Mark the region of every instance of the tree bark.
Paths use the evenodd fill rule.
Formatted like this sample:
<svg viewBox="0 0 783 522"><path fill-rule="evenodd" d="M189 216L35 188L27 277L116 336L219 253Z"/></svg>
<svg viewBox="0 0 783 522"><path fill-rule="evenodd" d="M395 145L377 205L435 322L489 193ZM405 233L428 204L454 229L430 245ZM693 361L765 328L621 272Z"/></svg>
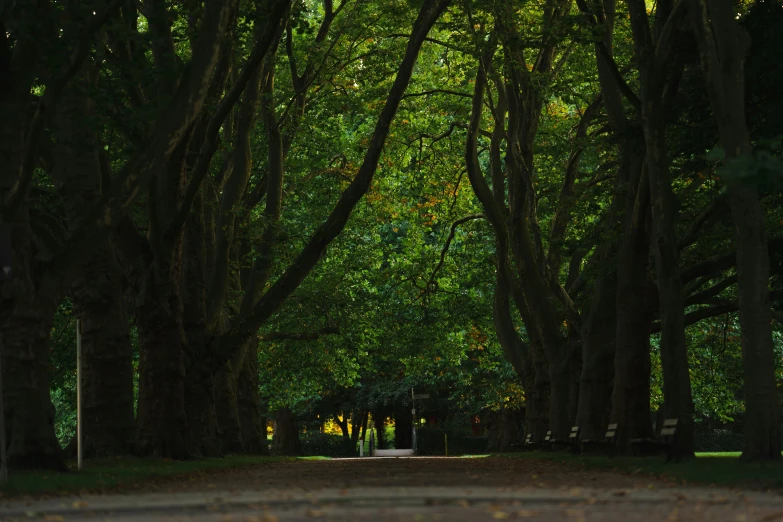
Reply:
<svg viewBox="0 0 783 522"><path fill-rule="evenodd" d="M644 0L628 0L633 36L641 82L642 124L646 147L646 166L649 183L657 284L662 327L660 341L665 417L678 419L678 435L676 441L679 454L684 457L693 457L693 406L685 331L683 286L679 266L679 251L675 226L677 203L672 187L666 136L666 97L673 97L675 88L669 80L669 76L677 76L668 61L669 32L659 29L653 39ZM667 20L670 14L670 5L666 3L660 5L656 14L656 28L660 27L660 20Z"/></svg>
<svg viewBox="0 0 783 522"><path fill-rule="evenodd" d="M582 364L576 421L581 429L581 438L599 441L605 434L611 412L617 325L617 289L616 268L610 265L611 261L617 262L614 246L608 243L601 246L601 265L608 266L598 276L594 289L589 312L583 324L582 341Z"/></svg>
<svg viewBox="0 0 783 522"><path fill-rule="evenodd" d="M246 349L246 357L241 369L237 385L238 399L238 409L241 422L243 449L245 453L260 455L269 455L266 432L266 421L260 396L259 387L258 351L257 344L253 344Z"/></svg>
<svg viewBox="0 0 783 522"><path fill-rule="evenodd" d="M744 371L744 391L746 408L745 441L742 458L749 460L779 460L781 456L781 434L779 401L776 389L769 294L769 259L764 214L757 189L740 181L729 181L730 194L729 199L737 240L737 264L738 290ZM706 79L708 96L718 125L721 144L725 150L728 169L739 168L734 160L753 155L745 114L744 61L749 45L749 37L740 26L731 3L725 0L689 0L688 5Z"/></svg>
<svg viewBox="0 0 783 522"><path fill-rule="evenodd" d="M15 468L41 468L65 471L66 467L61 449L54 431L54 409L49 396L49 352L48 341L54 314L59 298L52 292L42 292L34 274L39 270L36 246L33 241L27 197L22 197L13 215L12 228L12 280L0 282L0 296L2 307L0 356L2 356L3 390L9 465ZM0 72L4 88L13 92L4 92L0 101L0 197L5 201L20 171L24 146L24 101L29 93L29 85L13 85L20 79L4 69L11 64L3 63ZM31 43L22 41L18 46Z"/></svg>
<svg viewBox="0 0 783 522"><path fill-rule="evenodd" d="M116 256L113 238L105 237L80 269L80 274L72 286L72 295L75 313L80 320L82 351L82 394L83 444L85 457L106 457L131 453L133 444L135 424L134 411L132 354L121 270ZM81 226L87 210L99 201L102 193L102 176L99 158L99 145L94 130L94 115L93 104L86 93L91 85L90 70L86 67L62 94L53 126L54 145L52 177L62 199L69 229L74 230Z"/></svg>
<svg viewBox="0 0 783 522"><path fill-rule="evenodd" d="M395 411L394 443L396 449L407 449L412 448L412 429L413 427L410 409L403 407L398 407Z"/></svg>
<svg viewBox="0 0 783 522"><path fill-rule="evenodd" d="M275 427L273 441L273 453L277 455L296 456L301 454L301 445L299 437L299 427L295 416L288 407L282 407L275 414Z"/></svg>
<svg viewBox="0 0 783 522"><path fill-rule="evenodd" d="M184 395L185 367L184 359L186 340L182 322L181 302L168 273L163 275L164 279L156 274L147 274L143 302L137 311L140 359L139 364L138 429L137 451L142 455L167 458L183 459L189 456L187 445L188 434Z"/></svg>
<svg viewBox="0 0 783 522"><path fill-rule="evenodd" d="M374 425L376 432L376 441L375 441L377 449L386 449L385 430L385 419L383 415L376 411L373 415L373 419Z"/></svg>
<svg viewBox="0 0 783 522"><path fill-rule="evenodd" d="M630 164L628 206L623 243L618 256L616 305L617 323L615 365L611 420L618 424L618 451L623 452L629 450L628 441L632 438L648 438L654 436L650 406L650 330L653 318L655 292L650 277L649 255L650 245L649 220L649 190L646 174L642 173L643 147L637 143L626 159Z"/></svg>
<svg viewBox="0 0 783 522"><path fill-rule="evenodd" d="M2 347L3 391L5 402L5 421L8 449L8 465L13 468L40 468L67 471L60 446L54 432L54 408L49 395L49 352L48 341L54 315L48 312L56 307L47 300L39 298L34 294L22 264L23 249L21 237L16 235L14 267L15 286L27 287L27 292L18 295L13 310L3 326ZM25 214L22 207L18 214ZM4 292L9 290L6 282Z"/></svg>

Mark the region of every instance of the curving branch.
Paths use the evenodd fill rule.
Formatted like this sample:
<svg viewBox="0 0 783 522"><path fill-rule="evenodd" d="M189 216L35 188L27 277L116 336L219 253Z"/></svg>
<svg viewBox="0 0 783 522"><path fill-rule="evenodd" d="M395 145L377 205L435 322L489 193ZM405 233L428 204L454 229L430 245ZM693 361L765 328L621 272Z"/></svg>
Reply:
<svg viewBox="0 0 783 522"><path fill-rule="evenodd" d="M47 118L55 112L57 103L67 85L81 68L89 54L94 36L122 4L124 0L115 0L102 11L94 16L82 30L67 67L64 72L47 84L45 92L38 102L28 132L22 159L22 163L18 178L11 188L6 197L0 212L3 221L7 223L12 221L17 210L24 199L30 186L38 157L38 150L42 134Z"/></svg>
<svg viewBox="0 0 783 522"><path fill-rule="evenodd" d="M454 239L457 228L461 225L472 220L483 219L486 217L482 214L472 214L459 219L452 223L449 235L441 251L439 261L425 286L424 292L428 292L435 287L435 278L445 262L445 258L451 243Z"/></svg>
<svg viewBox="0 0 783 522"><path fill-rule="evenodd" d="M451 0L425 0L415 21L410 40L383 109L379 117L359 171L351 183L342 194L337 204L326 220L312 235L303 249L280 277L254 305L250 316L241 318L216 343L211 354L217 363L229 358L239 345L257 332L260 327L271 317L302 282L323 256L329 244L342 232L355 207L371 186L390 127L412 75L422 43L432 26L449 4Z"/></svg>

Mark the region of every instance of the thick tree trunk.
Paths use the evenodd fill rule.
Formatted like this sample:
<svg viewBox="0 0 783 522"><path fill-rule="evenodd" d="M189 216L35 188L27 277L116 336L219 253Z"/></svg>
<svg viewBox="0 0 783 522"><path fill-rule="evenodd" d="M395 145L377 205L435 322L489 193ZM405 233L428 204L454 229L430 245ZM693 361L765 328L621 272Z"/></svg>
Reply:
<svg viewBox="0 0 783 522"><path fill-rule="evenodd" d="M49 350L48 343L53 317L48 311L54 309L53 304L35 298L31 288L29 294L17 296L16 305L3 326L2 349L3 390L5 409L5 421L8 449L7 456L9 466L13 468L40 468L67 471L60 446L54 432L54 409L49 394ZM16 280L14 284L23 284L24 272L18 262L14 267ZM22 256L14 256L17 261ZM18 246L15 254L19 253Z"/></svg>
<svg viewBox="0 0 783 522"><path fill-rule="evenodd" d="M738 291L744 371L744 391L746 407L744 460L779 460L781 456L780 410L776 386L769 297L769 262L764 213L757 190L741 181L730 180L730 202L737 240L737 261ZM745 116L744 62L750 41L748 35L739 25L732 4L725 0L690 0L688 5L707 83L707 90L718 125L721 143L725 151L729 169L741 168L739 164L730 164L734 160L752 155L752 149ZM744 173L733 172L737 179Z"/></svg>
<svg viewBox="0 0 783 522"><path fill-rule="evenodd" d="M223 448L226 452L233 453L243 452L244 446L244 441L242 437L242 423L239 412L238 395L238 376L234 375L231 366L228 362L215 376L216 388L216 402L221 406L217 410L217 417L220 430L220 437Z"/></svg>
<svg viewBox="0 0 783 522"><path fill-rule="evenodd" d="M775 358L771 332L770 304L768 291L769 279L768 248L764 229L765 225L764 213L755 190L739 186L733 187L730 199L738 245L737 264L739 288L740 320L744 370L744 397L746 406L745 429L745 444L742 457L748 460L779 460L781 456L781 433L779 401L774 370Z"/></svg>
<svg viewBox="0 0 783 522"><path fill-rule="evenodd" d="M403 407L398 407L395 411L395 425L394 429L395 437L395 449L408 449L412 448L412 419L410 409Z"/></svg>
<svg viewBox="0 0 783 522"><path fill-rule="evenodd" d="M179 298L171 287L171 282L149 276L146 282L144 301L137 311L140 356L139 367L138 428L137 452L142 455L181 459L189 456L187 445L188 434L184 395L185 365L184 357L186 340L183 328Z"/></svg>
<svg viewBox="0 0 783 522"><path fill-rule="evenodd" d="M0 356L2 356L3 388L8 464L17 468L38 468L66 470L62 452L54 431L54 409L49 396L49 352L48 341L58 298L52 295L38 295L39 282L33 278L36 256L26 198L22 198L11 223L13 251L12 264L12 280L0 282L0 301L2 305L0 321ZM0 189L0 197L4 202L19 174L24 143L22 138L25 130L23 108L28 105L22 102L29 94L29 86L17 93L5 93L0 99ZM7 79L15 79L4 67L0 72Z"/></svg>
<svg viewBox="0 0 783 522"><path fill-rule="evenodd" d="M296 417L289 408L285 407L278 410L275 414L275 427L273 439L273 446L272 450L273 454L278 455L295 456L301 454L301 446L299 436L299 428Z"/></svg>
<svg viewBox="0 0 783 522"><path fill-rule="evenodd" d="M107 243L106 248L98 250L84 267L85 276L76 282L73 292L74 308L80 320L82 349L83 441L85 457L106 457L131 453L133 449L135 430L132 355L126 311L118 264L113 249Z"/></svg>
<svg viewBox="0 0 783 522"><path fill-rule="evenodd" d="M649 195L646 175L639 175L642 169L643 149L638 143L635 150L626 152L630 155L629 197L624 238L618 257L616 306L617 318L616 348L611 420L618 423L618 447L621 452L627 450L629 438L645 438L653 436L650 406L650 331L653 318L654 302L654 289L650 280L649 259Z"/></svg>
<svg viewBox="0 0 783 522"><path fill-rule="evenodd" d="M269 455L266 432L266 419L264 415L259 388L258 361L257 344L248 347L245 361L240 372L237 386L238 396L238 408L241 421L242 437L244 445L244 452L257 455Z"/></svg>
<svg viewBox="0 0 783 522"><path fill-rule="evenodd" d="M134 410L132 352L130 343L126 304L123 294L121 270L112 239L105 236L80 269L80 274L74 283L72 295L75 312L81 323L83 401L82 405L84 457L105 457L131 453L134 440ZM90 87L89 73L85 69L64 92L56 114L53 132L56 142L54 147L52 177L63 200L69 230L73 231L82 225L87 212L97 204L102 194L102 176L99 158L99 145L95 134L93 105L87 94Z"/></svg>
<svg viewBox="0 0 783 522"><path fill-rule="evenodd" d="M531 434L534 441L539 441L543 440L549 428L550 402L550 386L548 365L540 342L534 339L530 343L531 356L528 363L530 369L525 372L526 376L524 380L526 413L525 418L525 428L526 434Z"/></svg>
<svg viewBox="0 0 783 522"><path fill-rule="evenodd" d="M211 340L206 330L206 309L205 286L208 259L207 252L208 232L214 228L210 223L211 215L206 210L203 198L199 195L194 203L192 212L188 219L185 230L183 253L184 284L181 291L184 308L183 324L186 341L184 358L186 371L184 384L185 408L188 432L187 445L188 453L193 456L220 457L224 451L223 440L219 431L217 413L224 410L224 403L219 409L216 404L216 394L217 378L214 368L210 365L208 354Z"/></svg>
<svg viewBox="0 0 783 522"><path fill-rule="evenodd" d="M685 332L684 293L679 264L679 249L675 225L677 210L677 202L672 186L666 136L667 99L674 96L679 75L675 60L668 60L665 55L671 42L662 42L669 36L664 31L652 35L645 2L641 0L629 0L628 4L641 84L640 94L642 110L642 124L646 147L646 163L650 194L656 274L661 322L660 346L663 380L664 406L666 418L678 418L678 433L677 442L679 454L684 457L693 456L693 407ZM656 15L665 21L669 15L670 4L661 4Z"/></svg>
<svg viewBox="0 0 783 522"><path fill-rule="evenodd" d="M593 298L589 313L585 321L582 336L582 368L580 378L580 387L576 423L581 427L581 438L599 441L605 434L611 410L614 370L615 344L617 311L616 306L616 282L615 269L612 267L599 277L594 288Z"/></svg>
<svg viewBox="0 0 783 522"><path fill-rule="evenodd" d="M512 443L516 442L519 438L519 431L517 419L517 412L512 410L505 409L498 411L490 411L487 434L488 439L486 451L491 452L502 452L506 451L510 448Z"/></svg>
<svg viewBox="0 0 783 522"><path fill-rule="evenodd" d="M376 411L373 415L373 419L374 425L376 432L376 441L375 441L377 449L386 449L385 430L385 420L384 415Z"/></svg>

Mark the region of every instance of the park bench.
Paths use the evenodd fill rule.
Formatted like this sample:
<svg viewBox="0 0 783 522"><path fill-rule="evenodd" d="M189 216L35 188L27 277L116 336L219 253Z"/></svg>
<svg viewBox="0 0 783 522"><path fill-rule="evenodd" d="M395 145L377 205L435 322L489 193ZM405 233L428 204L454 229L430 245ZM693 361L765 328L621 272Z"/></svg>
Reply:
<svg viewBox="0 0 783 522"><path fill-rule="evenodd" d="M544 440L549 449L553 451L560 448L568 448L573 454L578 452L575 448L579 442L580 427L577 425L572 427L567 440L552 439L552 432L548 431Z"/></svg>
<svg viewBox="0 0 783 522"><path fill-rule="evenodd" d="M579 452L580 441L579 438L581 433L581 429L579 425L573 426L569 435L569 440L570 452L573 454L578 454Z"/></svg>
<svg viewBox="0 0 783 522"><path fill-rule="evenodd" d="M667 454L666 462L670 462L674 458L675 462L679 462L680 456L677 445L678 425L678 419L673 418L671 419L665 419L658 438L639 438L630 440L631 449L634 455L645 454L662 450Z"/></svg>
<svg viewBox="0 0 783 522"><path fill-rule="evenodd" d="M584 439L577 447L576 451L581 452L585 446L592 447L600 447L608 450L610 456L613 456L615 451L617 441L618 423L612 423L607 426L607 430L603 440L591 439Z"/></svg>

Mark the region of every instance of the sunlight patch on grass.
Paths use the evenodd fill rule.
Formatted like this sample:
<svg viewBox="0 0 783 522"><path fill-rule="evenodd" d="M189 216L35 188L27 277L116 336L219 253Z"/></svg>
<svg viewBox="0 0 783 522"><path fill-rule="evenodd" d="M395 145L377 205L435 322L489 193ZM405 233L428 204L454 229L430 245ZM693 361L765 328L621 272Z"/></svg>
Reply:
<svg viewBox="0 0 783 522"><path fill-rule="evenodd" d="M480 454L476 455L462 455L457 457L460 458L473 459L476 458L484 458L489 457L492 455L490 454Z"/></svg>
<svg viewBox="0 0 783 522"><path fill-rule="evenodd" d="M741 452L696 452L695 454L697 458L705 457L728 458L737 458L741 456Z"/></svg>
<svg viewBox="0 0 783 522"><path fill-rule="evenodd" d="M315 461L328 460L332 460L332 458L327 456L304 456L300 457L297 457L297 460Z"/></svg>

